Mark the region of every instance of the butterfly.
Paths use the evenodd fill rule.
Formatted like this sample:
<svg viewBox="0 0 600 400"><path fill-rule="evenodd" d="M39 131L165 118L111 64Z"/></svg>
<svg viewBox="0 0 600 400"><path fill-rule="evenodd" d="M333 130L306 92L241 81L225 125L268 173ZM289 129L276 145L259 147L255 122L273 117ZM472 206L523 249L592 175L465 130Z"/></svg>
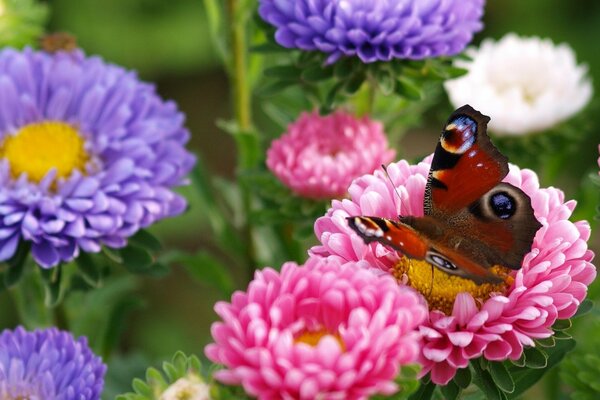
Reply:
<svg viewBox="0 0 600 400"><path fill-rule="evenodd" d="M349 226L367 243L378 242L388 246L411 258L423 260L447 273L470 279L478 284L503 281L500 277L490 271L491 266L498 265L517 270L521 268L523 258L530 250L535 235L541 225L535 217L530 198L521 189L502 181L509 171L508 160L492 143L487 133L487 123L491 119L466 104L453 112L444 128L434 153L425 190L423 217L399 216L398 220L365 216L348 217Z"/></svg>

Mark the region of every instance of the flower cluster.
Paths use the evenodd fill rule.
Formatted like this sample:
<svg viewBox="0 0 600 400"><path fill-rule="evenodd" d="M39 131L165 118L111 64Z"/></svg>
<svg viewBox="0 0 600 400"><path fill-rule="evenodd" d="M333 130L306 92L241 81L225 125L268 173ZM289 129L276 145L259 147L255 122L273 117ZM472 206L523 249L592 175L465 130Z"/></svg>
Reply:
<svg viewBox="0 0 600 400"><path fill-rule="evenodd" d="M354 178L373 171L393 159L396 151L389 149L382 123L373 121L366 117L357 118L343 111L338 111L330 115L322 116L315 112L302 114L289 128L283 136L272 143L267 155L267 166L281 181L301 196L313 198L331 198L343 195Z"/></svg>
<svg viewBox="0 0 600 400"><path fill-rule="evenodd" d="M61 331L54 328L29 332L20 327L13 330L5 330L0 333L0 399L44 399L67 400L99 400L104 384L104 376L106 368L101 359L93 354L89 347L85 338L74 339L70 333Z"/></svg>
<svg viewBox="0 0 600 400"><path fill-rule="evenodd" d="M508 34L497 42L491 39L485 39L478 49L468 49L467 53L473 61L456 60L456 65L468 69L468 74L454 80L446 81L445 86L452 104L457 107L468 103L492 117L488 127L494 132L510 135L526 134L550 128L580 111L590 100L593 92L592 85L587 75L587 66L578 65L573 51L566 43L556 46L549 40L543 40L536 37L522 38L512 34Z"/></svg>
<svg viewBox="0 0 600 400"><path fill-rule="evenodd" d="M288 48L297 48L310 51L314 50L329 54L328 62L334 62L342 56L357 56L362 62L389 61L395 58L410 59L422 59L430 57L454 55L462 51L471 40L474 33L482 28L481 18L483 13L484 0L464 0L432 1L412 0L399 2L394 0L367 1L359 0L334 1L330 0L305 0L295 1L259 0L259 13L263 19L277 29L275 39L281 45Z"/></svg>
<svg viewBox="0 0 600 400"><path fill-rule="evenodd" d="M490 360L519 359L525 346L533 346L535 339L547 338L553 334L551 327L556 320L572 317L586 294L588 286L596 276L596 269L590 262L593 256L587 245L590 234L589 224L584 221L574 223L568 220L575 206L575 201L564 201L563 192L554 188L540 188L536 174L511 165L506 181L520 188L530 197L536 218L543 225L537 233L531 251L525 256L521 269L512 273L512 278L502 285L476 285L469 280L449 275L437 270L432 280L433 269L424 262L407 262L400 254L378 243L367 244L348 227L346 217L353 215L367 215L395 218L399 215L422 215L424 193L431 157L416 165L411 165L403 160L388 167L389 179L378 171L355 180L349 189L350 199L334 200L328 214L315 222L315 231L322 244L311 249L312 255L338 261L361 263L375 269L380 273L394 275L401 281L418 289L427 298L430 310L429 319L419 327L423 337L421 361L424 367L422 374L430 372L433 383L446 384L455 374L457 369L466 367L470 359L482 356Z"/></svg>
<svg viewBox="0 0 600 400"><path fill-rule="evenodd" d="M223 320L212 325L212 334L216 343L208 345L205 351L209 359L228 367L214 374L216 378L227 384L241 384L248 393L261 399L290 398L302 399L331 398L359 399L377 393L391 394L398 389L393 381L401 365L414 362L419 353L418 336L414 330L426 317L426 309L415 292L410 289L399 287L391 277L379 277L355 263L342 264L334 260L309 259L305 265L300 267L293 263L284 264L280 273L269 268L257 272L246 292L235 292L230 303L220 302L214 308Z"/></svg>
<svg viewBox="0 0 600 400"><path fill-rule="evenodd" d="M0 52L0 213L0 262L11 258L22 240L30 242L34 259L42 267L51 267L62 261L72 260L80 251L97 252L102 245L121 247L126 244L126 238L159 219L181 213L186 208L186 201L170 189L179 184L194 164L194 157L183 147L190 135L182 125L184 118L173 103L161 100L151 85L140 82L134 73L104 62L96 57L86 57L79 51L49 54L28 49L21 51L8 49Z"/></svg>

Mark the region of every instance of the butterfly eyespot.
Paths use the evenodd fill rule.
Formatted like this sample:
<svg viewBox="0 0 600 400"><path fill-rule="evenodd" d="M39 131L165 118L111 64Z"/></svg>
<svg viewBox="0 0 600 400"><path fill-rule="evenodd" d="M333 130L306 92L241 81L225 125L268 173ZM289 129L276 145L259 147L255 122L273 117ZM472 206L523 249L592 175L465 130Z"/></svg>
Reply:
<svg viewBox="0 0 600 400"><path fill-rule="evenodd" d="M427 260L428 261L438 267L442 269L454 271L455 270L457 270L457 267L452 263L446 259L439 255L429 253Z"/></svg>
<svg viewBox="0 0 600 400"><path fill-rule="evenodd" d="M459 116L446 126L441 138L440 143L444 150L453 154L463 154L472 147L476 140L477 124L474 120L466 116Z"/></svg>
<svg viewBox="0 0 600 400"><path fill-rule="evenodd" d="M490 196L489 204L492 210L497 217L503 219L508 219L514 215L516 211L516 203L514 198L505 192L500 192Z"/></svg>

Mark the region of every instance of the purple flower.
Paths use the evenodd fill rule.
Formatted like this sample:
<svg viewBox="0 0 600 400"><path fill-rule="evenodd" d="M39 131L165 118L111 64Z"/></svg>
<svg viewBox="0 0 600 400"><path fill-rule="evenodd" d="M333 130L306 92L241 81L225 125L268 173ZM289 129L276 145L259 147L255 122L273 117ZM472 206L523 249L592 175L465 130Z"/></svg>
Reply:
<svg viewBox="0 0 600 400"><path fill-rule="evenodd" d="M14 331L6 329L0 333L0 399L24 399L39 400L43 399L64 400L74 399L81 400L92 400L99 399L103 388L106 368L100 357L94 355L88 346L86 338L82 337L76 340L70 333L53 328L28 332L19 326Z"/></svg>
<svg viewBox="0 0 600 400"><path fill-rule="evenodd" d="M343 56L358 56L363 62L388 61L394 58L411 59L420 59L458 54L472 40L473 34L482 28L481 18L485 0L300 0L296 1L280 0L259 0L259 13L264 20L277 28L275 39L281 45L288 48L297 48L310 51L317 50L329 54L328 62L333 62Z"/></svg>
<svg viewBox="0 0 600 400"><path fill-rule="evenodd" d="M160 219L181 213L186 208L186 201L170 189L174 186L184 183L183 179L196 160L184 147L190 135L183 126L184 118L173 102L165 102L158 97L153 86L139 81L134 72L106 63L98 57L87 57L80 51L52 54L26 49L22 51L7 49L0 54L0 261L10 259L21 241L31 242L31 250L36 263L46 268L77 257L79 251L98 252L102 246L123 247L128 236Z"/></svg>

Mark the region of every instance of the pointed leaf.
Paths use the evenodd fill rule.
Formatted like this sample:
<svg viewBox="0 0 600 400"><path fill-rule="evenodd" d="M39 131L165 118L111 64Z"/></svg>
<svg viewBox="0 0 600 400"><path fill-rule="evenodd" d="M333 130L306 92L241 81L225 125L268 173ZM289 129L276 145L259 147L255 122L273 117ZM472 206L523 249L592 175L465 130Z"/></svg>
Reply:
<svg viewBox="0 0 600 400"><path fill-rule="evenodd" d="M94 287L99 287L102 279L102 274L101 267L97 264L95 258L90 254L82 251L75 261L78 267L79 271L85 282Z"/></svg>
<svg viewBox="0 0 600 400"><path fill-rule="evenodd" d="M450 381L447 385L443 386L440 386L441 393L443 394L445 400L453 400L457 399L461 391L461 390L457 384L452 381Z"/></svg>
<svg viewBox="0 0 600 400"><path fill-rule="evenodd" d="M302 80L309 82L318 82L329 79L333 76L333 68L329 66L330 67L324 67L320 65L316 65L309 67L302 71L301 76Z"/></svg>
<svg viewBox="0 0 600 400"><path fill-rule="evenodd" d="M141 229L134 235L128 239L128 243L134 244L147 250L153 252L157 252L163 249L163 247L159 239L152 234L147 230Z"/></svg>
<svg viewBox="0 0 600 400"><path fill-rule="evenodd" d="M421 385L417 391L412 394L409 398L409 400L427 400L431 399L434 393L436 386L433 382L430 381L426 383L422 381Z"/></svg>
<svg viewBox="0 0 600 400"><path fill-rule="evenodd" d="M476 386L480 388L488 400L502 400L503 398L501 392L496 385L489 372L482 369L477 361L476 361L472 363L475 371L475 375L473 381Z"/></svg>
<svg viewBox="0 0 600 400"><path fill-rule="evenodd" d="M133 245L129 245L119 251L121 257L123 266L129 271L138 274L144 274L149 273L154 262L153 256L146 250L140 247Z"/></svg>
<svg viewBox="0 0 600 400"><path fill-rule="evenodd" d="M546 368L548 359L548 355L544 352L536 347L530 347L525 349L524 348L524 352L526 361L525 365L529 368L536 369L541 369Z"/></svg>
<svg viewBox="0 0 600 400"><path fill-rule="evenodd" d="M9 288L13 286L18 283L21 279L26 266L26 262L29 254L30 248L30 242L21 241L18 246L16 252L11 259L7 261L8 269L4 275L3 283L6 288Z"/></svg>
<svg viewBox="0 0 600 400"><path fill-rule="evenodd" d="M465 389L471 384L472 377L470 368L466 367L468 368L462 368L457 370L454 379L454 381L460 388Z"/></svg>
<svg viewBox="0 0 600 400"><path fill-rule="evenodd" d="M510 373L506 367L503 362L491 362L489 371L494 381L499 388L503 391L507 393L512 393L515 388L515 384L512 378Z"/></svg>
<svg viewBox="0 0 600 400"><path fill-rule="evenodd" d="M554 323L552 327L554 330L563 331L568 329L571 328L572 324L571 320L569 319L565 319L563 320L558 320Z"/></svg>
<svg viewBox="0 0 600 400"><path fill-rule="evenodd" d="M422 92L418 85L417 85L412 81L405 77L402 77L398 79L395 89L397 94L410 100L420 100L422 96Z"/></svg>
<svg viewBox="0 0 600 400"><path fill-rule="evenodd" d="M45 297L44 302L47 307L53 307L60 303L62 299L62 269L60 264L54 268L48 269L44 269L40 268L40 273L44 284L45 292Z"/></svg>
<svg viewBox="0 0 600 400"><path fill-rule="evenodd" d="M572 318L577 318L586 314L590 312L594 306L594 302L589 299L585 299L579 306L578 310Z"/></svg>

